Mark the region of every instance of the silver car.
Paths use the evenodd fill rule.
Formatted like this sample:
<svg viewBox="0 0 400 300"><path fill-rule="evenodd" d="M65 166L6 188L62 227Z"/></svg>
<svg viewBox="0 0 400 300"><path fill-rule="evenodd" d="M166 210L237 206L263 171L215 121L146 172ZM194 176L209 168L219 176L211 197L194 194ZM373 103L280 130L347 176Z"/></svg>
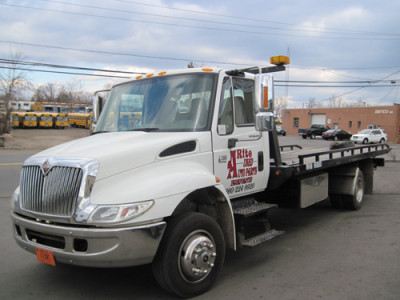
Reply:
<svg viewBox="0 0 400 300"><path fill-rule="evenodd" d="M354 143L360 143L364 144L373 143L385 143L387 139L387 135L384 130L380 129L365 129L352 136L351 139Z"/></svg>

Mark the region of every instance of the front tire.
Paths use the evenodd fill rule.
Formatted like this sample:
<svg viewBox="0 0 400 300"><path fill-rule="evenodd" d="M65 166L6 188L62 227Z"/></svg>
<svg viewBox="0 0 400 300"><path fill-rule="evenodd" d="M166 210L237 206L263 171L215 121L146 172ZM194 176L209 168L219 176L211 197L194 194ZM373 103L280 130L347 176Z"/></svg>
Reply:
<svg viewBox="0 0 400 300"><path fill-rule="evenodd" d="M368 144L368 139L364 139L362 142L362 144Z"/></svg>
<svg viewBox="0 0 400 300"><path fill-rule="evenodd" d="M172 217L168 224L157 253L153 263L153 273L155 278L163 289L172 294L185 298L192 297L203 293L209 290L219 275L223 266L225 255L225 243L223 233L216 221L209 216L199 213L190 212Z"/></svg>

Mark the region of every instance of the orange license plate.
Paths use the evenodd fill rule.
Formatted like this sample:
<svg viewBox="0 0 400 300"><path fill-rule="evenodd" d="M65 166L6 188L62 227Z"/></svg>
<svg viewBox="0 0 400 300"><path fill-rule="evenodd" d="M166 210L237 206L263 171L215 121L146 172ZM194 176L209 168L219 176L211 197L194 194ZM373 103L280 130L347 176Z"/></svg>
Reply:
<svg viewBox="0 0 400 300"><path fill-rule="evenodd" d="M52 251L47 250L39 248L36 248L36 252L38 261L40 261L40 262L54 266L56 265L55 262L54 256Z"/></svg>

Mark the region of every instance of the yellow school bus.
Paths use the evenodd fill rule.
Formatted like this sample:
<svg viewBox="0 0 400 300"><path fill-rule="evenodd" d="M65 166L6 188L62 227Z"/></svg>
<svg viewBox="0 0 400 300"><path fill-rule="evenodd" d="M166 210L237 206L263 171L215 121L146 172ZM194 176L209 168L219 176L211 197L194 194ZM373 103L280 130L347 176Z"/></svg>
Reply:
<svg viewBox="0 0 400 300"><path fill-rule="evenodd" d="M90 114L86 113L69 113L68 115L68 119L69 125L73 126L74 127L78 127L89 128L90 126Z"/></svg>
<svg viewBox="0 0 400 300"><path fill-rule="evenodd" d="M22 127L25 128L37 128L38 124L38 118L36 114L37 113L29 112L25 114L23 118L23 122Z"/></svg>
<svg viewBox="0 0 400 300"><path fill-rule="evenodd" d="M51 113L39 112L41 113L36 113L36 114L38 118L38 127L41 128L52 128L53 126L54 121L53 120L53 114Z"/></svg>
<svg viewBox="0 0 400 300"><path fill-rule="evenodd" d="M24 112L11 112L12 123L12 127L15 128L21 128L23 124L23 120L26 113Z"/></svg>
<svg viewBox="0 0 400 300"><path fill-rule="evenodd" d="M54 123L54 128L59 128L63 129L69 125L68 121L68 117L67 114L63 113L53 113Z"/></svg>
<svg viewBox="0 0 400 300"><path fill-rule="evenodd" d="M32 110L37 111L42 111L43 109L43 103L39 102L34 102L32 105Z"/></svg>

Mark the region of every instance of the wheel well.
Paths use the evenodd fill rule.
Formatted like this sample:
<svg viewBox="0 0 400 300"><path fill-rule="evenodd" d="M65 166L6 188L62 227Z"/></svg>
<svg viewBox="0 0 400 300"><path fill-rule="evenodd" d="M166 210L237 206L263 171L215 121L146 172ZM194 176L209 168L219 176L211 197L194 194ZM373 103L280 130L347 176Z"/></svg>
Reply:
<svg viewBox="0 0 400 300"><path fill-rule="evenodd" d="M224 234L225 242L227 247L234 249L236 248L235 231L232 210L228 200L225 197L219 190L214 187L208 187L194 191L185 197L173 212L172 216L191 211L205 214L213 218L218 223Z"/></svg>

